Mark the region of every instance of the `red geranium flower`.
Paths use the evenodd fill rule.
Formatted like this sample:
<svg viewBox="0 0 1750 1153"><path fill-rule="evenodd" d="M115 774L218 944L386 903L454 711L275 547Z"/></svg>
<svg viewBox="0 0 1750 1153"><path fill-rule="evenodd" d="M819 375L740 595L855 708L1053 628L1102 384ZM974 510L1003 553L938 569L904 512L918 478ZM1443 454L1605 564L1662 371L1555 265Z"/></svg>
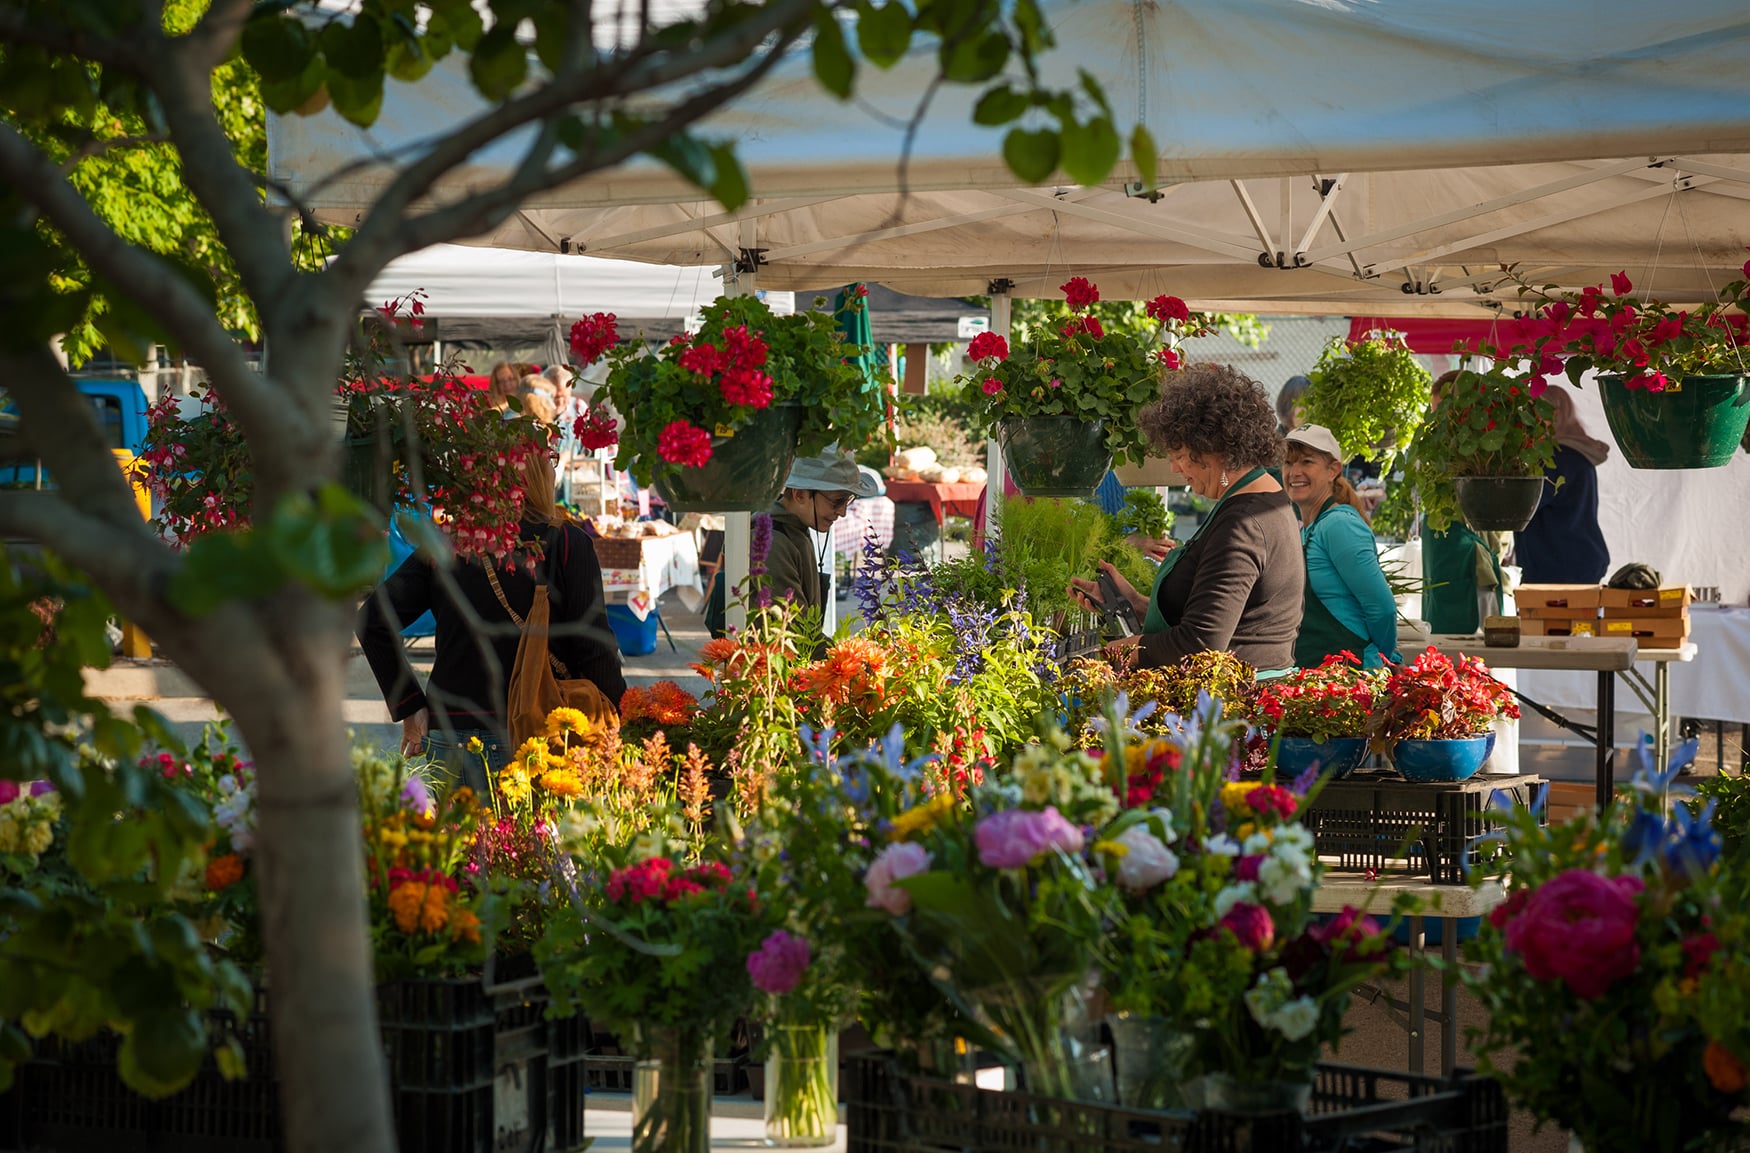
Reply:
<svg viewBox="0 0 1750 1153"><path fill-rule="evenodd" d="M701 467L711 459L712 451L710 433L683 420L677 420L666 426L659 435L658 452L664 461L689 467Z"/></svg>

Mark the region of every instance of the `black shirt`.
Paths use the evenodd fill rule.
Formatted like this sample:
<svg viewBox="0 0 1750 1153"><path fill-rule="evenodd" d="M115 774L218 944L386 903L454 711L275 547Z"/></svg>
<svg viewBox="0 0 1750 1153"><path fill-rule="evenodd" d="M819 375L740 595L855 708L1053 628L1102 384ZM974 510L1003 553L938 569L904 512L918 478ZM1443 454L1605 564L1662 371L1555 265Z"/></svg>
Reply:
<svg viewBox="0 0 1750 1153"><path fill-rule="evenodd" d="M461 561L450 571L470 610L492 630L483 637L477 634L430 562L416 554L405 560L361 606L355 631L394 720L400 721L429 706L433 728L505 730L509 682L521 634L497 599L482 562ZM626 688L617 644L606 617L600 565L590 538L576 525L560 527L523 522L518 533L526 541L546 539L547 558L537 567L549 580L550 624L549 651L564 664L571 677L591 679L616 708ZM435 657L427 690L421 690L397 631L429 610L435 621ZM519 563L496 569L506 600L525 621L534 596L535 577Z"/></svg>

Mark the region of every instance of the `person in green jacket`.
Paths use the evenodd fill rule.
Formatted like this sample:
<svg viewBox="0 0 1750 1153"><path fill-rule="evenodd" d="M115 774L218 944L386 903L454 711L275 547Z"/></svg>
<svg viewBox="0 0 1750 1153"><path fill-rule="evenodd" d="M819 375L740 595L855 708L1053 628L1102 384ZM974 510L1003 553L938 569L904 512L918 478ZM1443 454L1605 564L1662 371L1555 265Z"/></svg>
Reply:
<svg viewBox="0 0 1750 1153"><path fill-rule="evenodd" d="M1481 630L1484 616L1502 612L1505 578L1500 565L1502 534L1479 534L1457 521L1442 533L1425 530L1422 534L1423 583L1422 614L1432 634L1471 635ZM1431 407L1438 407L1449 384L1461 373L1453 369L1435 380L1431 393Z"/></svg>
<svg viewBox="0 0 1750 1153"><path fill-rule="evenodd" d="M754 565L749 569L758 579L756 598L764 604L788 599L800 606L815 635L815 657L823 655L827 644L821 626L827 598L828 576L823 570L832 548L831 530L856 498L880 496L880 483L860 471L853 458L830 449L819 456L798 459L792 467L783 490L772 509L770 542L762 562L759 557L759 541L754 541ZM823 535L818 545L809 530Z"/></svg>

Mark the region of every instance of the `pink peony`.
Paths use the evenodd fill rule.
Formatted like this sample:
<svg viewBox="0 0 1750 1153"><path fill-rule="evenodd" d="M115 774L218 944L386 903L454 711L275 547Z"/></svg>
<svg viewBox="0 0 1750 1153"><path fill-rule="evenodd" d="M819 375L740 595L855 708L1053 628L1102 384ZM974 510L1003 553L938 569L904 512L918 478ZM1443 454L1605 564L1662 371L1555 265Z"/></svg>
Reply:
<svg viewBox="0 0 1750 1153"><path fill-rule="evenodd" d="M1377 920L1371 916L1365 915L1352 906L1345 905L1341 912L1325 923L1308 929L1306 936L1322 945L1337 947L1333 950L1344 957L1363 942L1376 938L1380 935L1380 926Z"/></svg>
<svg viewBox="0 0 1750 1153"><path fill-rule="evenodd" d="M1234 869L1234 879L1238 882L1256 882L1259 878L1261 865L1267 858L1264 854L1241 856L1235 860Z"/></svg>
<svg viewBox="0 0 1750 1153"><path fill-rule="evenodd" d="M779 995L794 991L811 959L811 950L807 940L780 929L768 936L759 949L747 957L746 966L756 988L765 993Z"/></svg>
<svg viewBox="0 0 1750 1153"><path fill-rule="evenodd" d="M974 837L981 863L992 868L1022 868L1044 854L1055 850L1077 854L1083 847L1082 831L1067 821L1054 806L1042 811L1008 810L996 812L982 819L975 828Z"/></svg>
<svg viewBox="0 0 1750 1153"><path fill-rule="evenodd" d="M1640 961L1640 946L1634 937L1639 915L1637 898L1644 886L1638 877L1605 877L1586 869L1571 869L1534 890L1521 912L1509 922L1504 933L1506 948L1520 956L1527 972L1535 980L1563 980L1577 996L1591 1001L1604 995L1615 982L1632 974Z"/></svg>
<svg viewBox="0 0 1750 1153"><path fill-rule="evenodd" d="M1160 838L1154 835L1145 824L1137 824L1124 831L1116 840L1128 850L1118 863L1116 880L1120 888L1132 893L1144 891L1176 875L1180 864L1177 857Z"/></svg>
<svg viewBox="0 0 1750 1153"><path fill-rule="evenodd" d="M930 853L920 845L912 842L901 842L886 846L869 867L864 879L867 894L866 905L873 908L881 908L896 916L908 913L912 905L912 899L909 892L894 882L927 871L931 863Z"/></svg>
<svg viewBox="0 0 1750 1153"><path fill-rule="evenodd" d="M1260 952L1269 948L1274 941L1274 924L1268 910L1256 904L1242 902L1234 905L1222 919L1221 925L1232 932L1242 946L1253 952Z"/></svg>
<svg viewBox="0 0 1750 1153"><path fill-rule="evenodd" d="M10 803L20 795L21 789L18 783L8 779L0 779L0 804Z"/></svg>

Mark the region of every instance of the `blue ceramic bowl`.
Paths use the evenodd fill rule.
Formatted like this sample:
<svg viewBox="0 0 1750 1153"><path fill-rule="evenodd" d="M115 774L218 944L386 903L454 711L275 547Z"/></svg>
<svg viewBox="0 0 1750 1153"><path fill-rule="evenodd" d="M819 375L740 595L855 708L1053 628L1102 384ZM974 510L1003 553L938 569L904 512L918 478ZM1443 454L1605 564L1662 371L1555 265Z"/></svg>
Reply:
<svg viewBox="0 0 1750 1153"><path fill-rule="evenodd" d="M1467 738L1432 740L1400 740L1393 747L1391 756L1395 768L1406 780L1422 783L1463 781L1474 775L1488 757L1493 745L1493 733Z"/></svg>
<svg viewBox="0 0 1750 1153"><path fill-rule="evenodd" d="M1282 776L1291 778L1299 775L1315 765L1334 779L1341 779L1354 770L1367 753L1367 740L1362 737L1334 738L1322 744L1309 738L1285 736L1281 739L1278 750L1277 769Z"/></svg>

